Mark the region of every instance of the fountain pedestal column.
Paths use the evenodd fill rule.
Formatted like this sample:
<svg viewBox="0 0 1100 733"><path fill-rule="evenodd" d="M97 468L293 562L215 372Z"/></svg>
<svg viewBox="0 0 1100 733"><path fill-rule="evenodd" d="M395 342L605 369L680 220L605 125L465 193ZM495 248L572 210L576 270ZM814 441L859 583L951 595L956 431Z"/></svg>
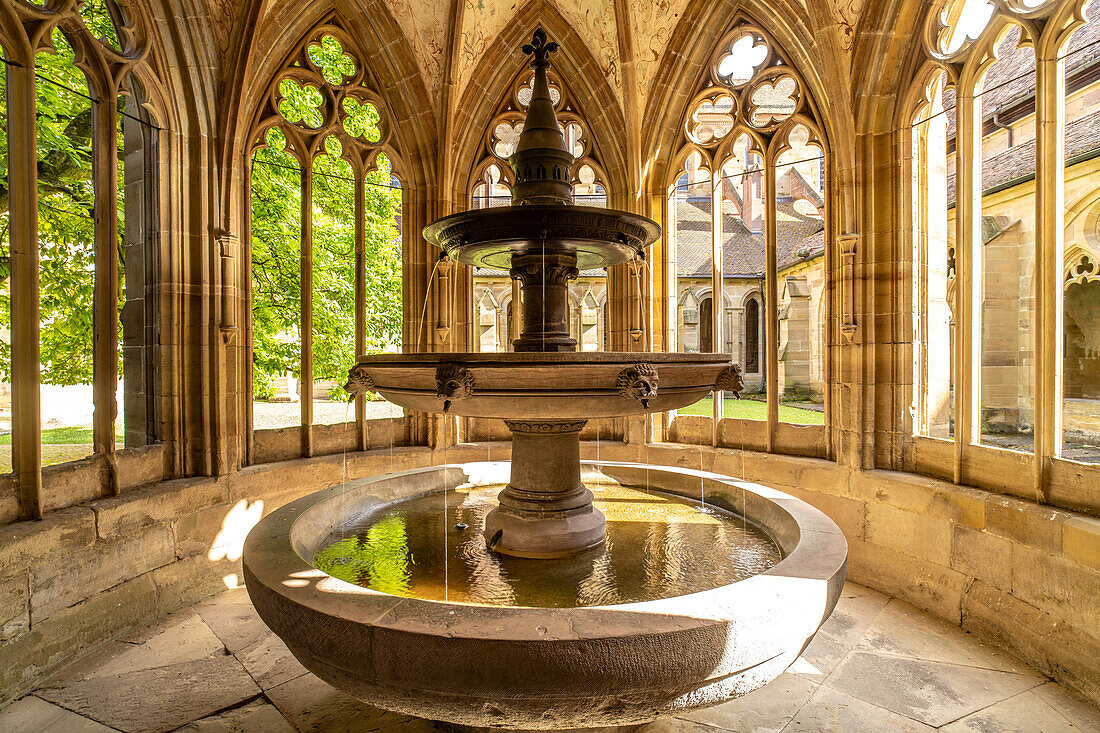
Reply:
<svg viewBox="0 0 1100 733"><path fill-rule="evenodd" d="M510 555L534 558L550 558L567 556L602 543L606 535L606 520L603 514L592 506L592 494L580 481L580 434L587 420L547 421L505 421L512 434L512 456L510 482L498 497L499 506L486 517L485 537L492 543L496 539L494 550Z"/></svg>

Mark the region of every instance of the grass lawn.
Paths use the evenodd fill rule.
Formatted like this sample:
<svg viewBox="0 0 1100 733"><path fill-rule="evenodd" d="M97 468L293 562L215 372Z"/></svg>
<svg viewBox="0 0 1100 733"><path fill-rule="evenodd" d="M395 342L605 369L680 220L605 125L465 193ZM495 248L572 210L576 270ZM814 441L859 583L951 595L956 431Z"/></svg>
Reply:
<svg viewBox="0 0 1100 733"><path fill-rule="evenodd" d="M765 421L766 417L767 406L765 402L747 399L740 400L727 398L724 405L724 416L730 418L738 418ZM779 421L794 424L824 425L824 413L786 405L779 404ZM678 410L676 414L687 415L700 415L711 416L712 410L713 397L708 397L698 402Z"/></svg>
<svg viewBox="0 0 1100 733"><path fill-rule="evenodd" d="M43 430L40 434L41 445L78 444L91 444L93 440L93 431L91 426L70 426ZM12 445L12 434L0 435L0 445ZM121 442L125 437L120 433L115 434L116 443Z"/></svg>

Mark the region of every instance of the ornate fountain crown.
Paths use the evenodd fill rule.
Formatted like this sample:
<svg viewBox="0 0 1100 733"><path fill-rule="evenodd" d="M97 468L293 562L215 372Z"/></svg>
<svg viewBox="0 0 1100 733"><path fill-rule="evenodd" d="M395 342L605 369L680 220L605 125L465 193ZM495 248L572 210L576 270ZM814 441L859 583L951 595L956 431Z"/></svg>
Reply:
<svg viewBox="0 0 1100 733"><path fill-rule="evenodd" d="M549 56L559 49L558 43L549 40L541 27L535 31L531 43L522 46L523 53L533 57L529 65L535 72L533 90L522 132L509 162L515 177L513 205L544 204L573 204L570 173L574 158L567 146L559 125L549 91L547 69L551 66Z"/></svg>

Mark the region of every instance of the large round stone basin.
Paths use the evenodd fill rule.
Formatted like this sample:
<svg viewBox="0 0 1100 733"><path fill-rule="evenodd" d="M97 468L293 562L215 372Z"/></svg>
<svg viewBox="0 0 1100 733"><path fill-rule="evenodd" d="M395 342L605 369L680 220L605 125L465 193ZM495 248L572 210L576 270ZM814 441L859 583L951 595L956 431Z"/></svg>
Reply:
<svg viewBox="0 0 1100 733"><path fill-rule="evenodd" d="M632 725L695 708L713 705L744 694L773 680L795 660L836 605L844 582L847 546L840 529L823 514L802 501L762 485L691 469L586 461L583 468L624 484L645 486L698 499L701 491L708 504L740 513L767 531L782 551L783 559L763 573L703 592L651 601L607 606L552 608L480 606L393 596L339 580L314 568L308 561L334 529L354 516L406 498L462 485L491 485L508 481L508 462L443 466L393 473L348 482L291 502L260 521L245 540L243 564L248 591L259 615L308 669L331 684L371 704L413 716L468 726L544 730Z"/></svg>
<svg viewBox="0 0 1100 733"><path fill-rule="evenodd" d="M363 369L374 385L370 388L394 403L413 410L440 413L448 400L450 413L464 416L521 420L560 420L606 418L677 409L697 402L713 391L720 376L730 365L729 354L602 352L553 353L537 352L511 352L507 353L444 353L386 354L359 357L355 370ZM656 374L656 392L643 401L619 389L619 375L639 364L651 366ZM458 397L444 397L438 389L445 369L448 376L459 375L468 386Z"/></svg>

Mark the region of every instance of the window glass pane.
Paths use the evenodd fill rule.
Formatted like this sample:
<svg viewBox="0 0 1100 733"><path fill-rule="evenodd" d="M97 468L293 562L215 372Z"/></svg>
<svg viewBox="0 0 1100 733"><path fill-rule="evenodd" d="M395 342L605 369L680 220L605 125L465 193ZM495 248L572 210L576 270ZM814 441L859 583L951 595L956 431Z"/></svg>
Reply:
<svg viewBox="0 0 1100 733"><path fill-rule="evenodd" d="M1063 458L1100 463L1100 225L1100 164L1100 146L1094 132L1100 128L1100 84L1095 77L1100 51L1100 0L1092 0L1085 9L1086 24L1072 35L1065 51L1066 96L1065 105L1065 265L1063 305L1064 349L1063 378Z"/></svg>
<svg viewBox="0 0 1100 733"><path fill-rule="evenodd" d="M355 181L350 163L341 157L342 145L331 135L325 140L323 153L313 161L312 211L313 233L312 353L313 359L313 423L318 424L344 423L354 418L348 398L342 387L348 371L355 361Z"/></svg>
<svg viewBox="0 0 1100 733"><path fill-rule="evenodd" d="M956 112L954 89L945 89L947 77L941 72L929 85L927 96L930 103L917 112L913 133L913 177L915 289L914 326L916 342L915 384L918 389L917 432L940 439L954 439L953 365L955 350L954 312L956 287L955 278L955 225L954 214L955 158L954 137Z"/></svg>
<svg viewBox="0 0 1100 733"><path fill-rule="evenodd" d="M765 201L763 160L759 154L752 151L749 137L742 135L734 141L731 153L720 169L719 196L722 208L720 221L722 248L723 298L722 352L730 353L734 362L742 366L745 385L740 401L733 394L724 394L722 416L732 418L767 420L765 374L766 342L765 273Z"/></svg>
<svg viewBox="0 0 1100 733"><path fill-rule="evenodd" d="M93 398L92 393L95 194L92 172L92 129L93 107L84 73L75 66L73 48L58 28L51 36L56 53L42 53L37 56L36 114L39 202L40 309L42 464L50 465L85 457L92 453Z"/></svg>
<svg viewBox="0 0 1100 733"><path fill-rule="evenodd" d="M508 271L485 268L474 268L473 304L475 329L475 347L478 351L490 353L513 351L512 342L518 335L519 303L513 303L513 290ZM504 181L501 168L495 163L485 168L471 195L471 209L479 209L511 205L511 191Z"/></svg>
<svg viewBox="0 0 1100 733"><path fill-rule="evenodd" d="M779 294L779 386L781 393L781 421L802 424L824 424L825 275L825 158L822 150L812 139L810 130L803 125L795 125L787 135L788 149L779 155L776 164L777 267Z"/></svg>
<svg viewBox="0 0 1100 733"><path fill-rule="evenodd" d="M9 234L9 207L6 201L0 209L0 292L0 474L9 473L13 470L12 453L11 350L11 255ZM8 158L6 82L7 65L0 62L0 186L6 195L9 190L8 179Z"/></svg>
<svg viewBox="0 0 1100 733"><path fill-rule="evenodd" d="M404 349L403 327L402 247L401 224L403 198L400 182L394 174L390 160L384 154L378 156L374 169L368 172L364 188L366 221L365 254L366 289L365 294L365 334L366 354L397 353ZM366 418L399 417L404 414L403 409L372 394L366 408Z"/></svg>
<svg viewBox="0 0 1100 733"><path fill-rule="evenodd" d="M981 116L979 148L981 164L980 242L973 243L980 257L975 264L980 267L981 329L978 378L981 411L977 416L981 443L1029 452L1033 449L1034 417L1034 316L1035 192L1034 180L1035 144L1035 118L1034 114L1035 68L1034 51L1029 47L1018 47L1020 31L1015 26L996 44L997 61L990 67L980 85L977 109Z"/></svg>
<svg viewBox="0 0 1100 733"><path fill-rule="evenodd" d="M301 333L300 298L301 178L298 161L286 149L285 135L273 128L266 135L267 147L257 150L252 159L250 189L251 213L251 240L253 387L253 430L301 425L299 378Z"/></svg>
<svg viewBox="0 0 1100 733"><path fill-rule="evenodd" d="M608 351L610 341L610 326L606 318L607 292L607 275L605 269L581 270L578 279L569 283L569 314L570 334L577 342L576 351ZM596 180L596 173L591 166L582 164L578 170L573 192L575 205L607 208L607 194L602 184ZM634 331L630 337L641 339L641 323L631 323L626 326ZM567 129L577 128L576 124L570 124ZM640 282L632 277L631 282Z"/></svg>
<svg viewBox="0 0 1100 733"><path fill-rule="evenodd" d="M676 274L675 291L671 294L674 304L675 326L675 350L684 353L714 352L712 324L715 316L712 295L712 173L704 167L701 155L693 152L684 162L681 174L669 194L669 230L674 246ZM709 396L692 405L677 410L678 415L713 415L713 399ZM720 318L723 310L720 304L718 312Z"/></svg>

